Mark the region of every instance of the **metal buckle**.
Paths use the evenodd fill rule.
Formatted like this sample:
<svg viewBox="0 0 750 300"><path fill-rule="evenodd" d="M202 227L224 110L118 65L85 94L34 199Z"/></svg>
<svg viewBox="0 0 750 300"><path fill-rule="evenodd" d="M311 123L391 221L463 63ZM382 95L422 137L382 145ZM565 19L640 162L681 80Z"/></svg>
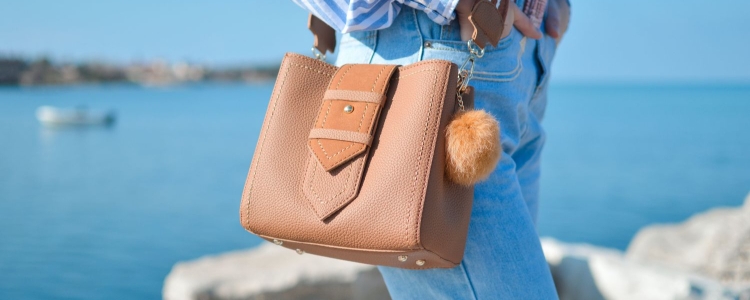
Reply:
<svg viewBox="0 0 750 300"><path fill-rule="evenodd" d="M321 52L313 46L311 49L312 53L313 53L313 57L319 60L324 61L325 61L326 57L326 54Z"/></svg>

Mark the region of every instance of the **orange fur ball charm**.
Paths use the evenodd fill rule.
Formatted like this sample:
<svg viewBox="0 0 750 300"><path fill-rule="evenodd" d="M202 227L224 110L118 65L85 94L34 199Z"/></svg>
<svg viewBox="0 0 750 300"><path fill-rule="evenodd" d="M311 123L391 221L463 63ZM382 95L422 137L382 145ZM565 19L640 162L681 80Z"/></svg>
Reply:
<svg viewBox="0 0 750 300"><path fill-rule="evenodd" d="M446 174L450 180L459 184L469 186L487 178L494 170L501 156L500 133L499 123L492 115L483 110L468 110L457 113L446 127Z"/></svg>

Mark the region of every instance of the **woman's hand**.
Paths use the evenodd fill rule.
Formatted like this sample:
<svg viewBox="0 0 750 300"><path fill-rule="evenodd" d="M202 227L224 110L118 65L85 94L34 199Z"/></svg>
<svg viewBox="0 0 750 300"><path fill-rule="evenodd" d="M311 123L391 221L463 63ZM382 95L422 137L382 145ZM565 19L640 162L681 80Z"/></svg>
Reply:
<svg viewBox="0 0 750 300"><path fill-rule="evenodd" d="M547 34L554 38L558 44L560 42L568 28L571 10L567 0L549 0L547 11L547 15L545 17L545 27Z"/></svg>
<svg viewBox="0 0 750 300"><path fill-rule="evenodd" d="M483 1L481 0L459 0L455 10L459 24L461 37L462 41L468 41L472 36L474 29L468 18L473 8L476 1ZM530 18L519 9L517 5L514 2L510 4L510 9L514 16L514 25L521 33L530 38L535 39L540 39L543 35L534 25ZM504 1L511 1L509 0L501 0ZM560 0L564 2L566 0ZM549 0L554 1L558 0Z"/></svg>

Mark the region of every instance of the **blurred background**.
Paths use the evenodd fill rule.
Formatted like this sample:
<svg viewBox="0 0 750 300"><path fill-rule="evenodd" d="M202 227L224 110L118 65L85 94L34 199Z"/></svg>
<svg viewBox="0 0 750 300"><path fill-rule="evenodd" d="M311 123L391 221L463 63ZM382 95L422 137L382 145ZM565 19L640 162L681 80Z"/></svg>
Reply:
<svg viewBox="0 0 750 300"><path fill-rule="evenodd" d="M237 219L240 196L281 57L286 51L308 54L313 38L306 29L307 13L290 1L238 0L155 1L27 0L3 2L0 18L0 299L147 299L160 298L165 278L176 262L259 245L262 241L242 229ZM741 206L750 188L750 81L750 2L738 0L704 1L615 1L573 0L571 26L555 57L545 125L548 137L543 158L539 234L567 243L583 243L625 251L640 228L653 224L682 222L694 215L716 207ZM70 121L84 124L77 126L53 126Z"/></svg>

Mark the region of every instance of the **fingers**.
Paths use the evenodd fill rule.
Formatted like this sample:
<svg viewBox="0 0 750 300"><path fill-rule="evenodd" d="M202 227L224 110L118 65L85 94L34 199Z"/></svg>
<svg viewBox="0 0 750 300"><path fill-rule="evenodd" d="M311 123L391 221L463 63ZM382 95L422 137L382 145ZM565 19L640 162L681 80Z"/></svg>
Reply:
<svg viewBox="0 0 750 300"><path fill-rule="evenodd" d="M557 6L559 9L558 17L559 15L559 28L558 30L560 34L560 38L566 34L569 25L571 10L569 5L566 0L557 0Z"/></svg>
<svg viewBox="0 0 750 300"><path fill-rule="evenodd" d="M471 12L476 1L474 0L460 0L457 5L455 10L459 24L460 34L462 41L468 41L472 36L474 31L473 26L468 19Z"/></svg>
<svg viewBox="0 0 750 300"><path fill-rule="evenodd" d="M528 16L521 11L515 3L511 3L511 8L514 14L514 26L525 36L534 39L539 39L543 36L541 32L536 27Z"/></svg>
<svg viewBox="0 0 750 300"><path fill-rule="evenodd" d="M545 19L545 29L548 35L554 38L558 45L568 28L570 16L570 8L566 0L553 0L548 3L548 10Z"/></svg>
<svg viewBox="0 0 750 300"><path fill-rule="evenodd" d="M559 39L561 37L560 26L560 13L559 8L556 1L553 0L548 3L547 13L545 21L545 28L548 35L555 39Z"/></svg>

